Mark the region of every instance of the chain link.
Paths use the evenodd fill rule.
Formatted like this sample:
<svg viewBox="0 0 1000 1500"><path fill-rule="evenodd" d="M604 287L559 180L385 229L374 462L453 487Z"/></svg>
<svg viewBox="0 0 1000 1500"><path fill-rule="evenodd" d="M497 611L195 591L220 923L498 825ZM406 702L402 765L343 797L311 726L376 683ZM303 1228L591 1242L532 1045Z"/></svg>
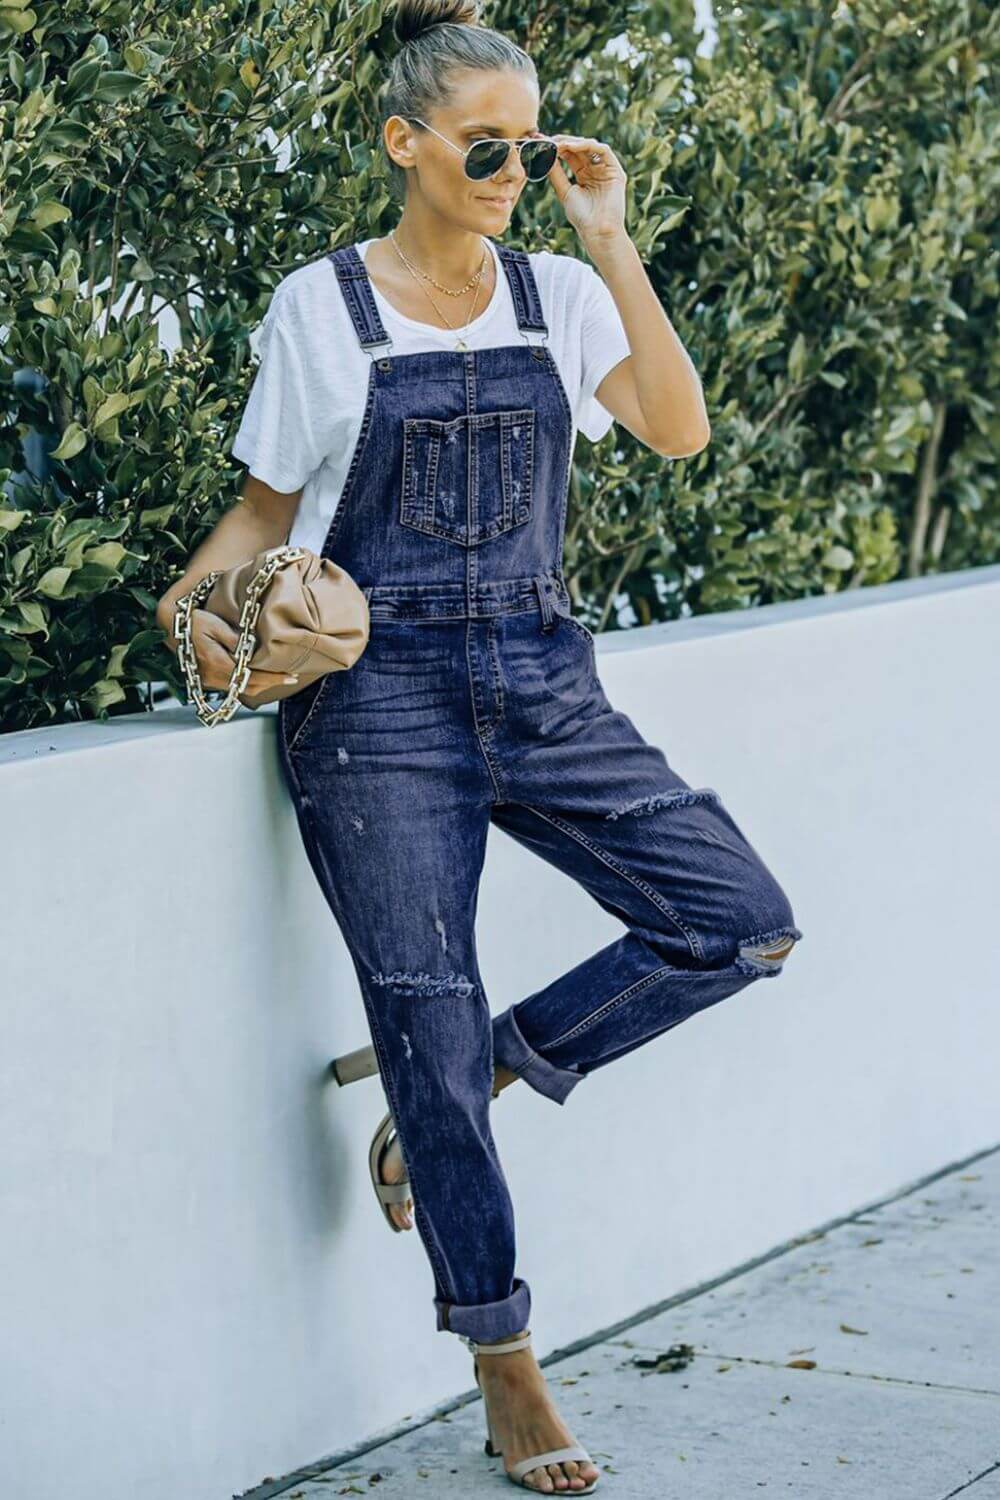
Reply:
<svg viewBox="0 0 1000 1500"><path fill-rule="evenodd" d="M173 631L177 644L177 658L185 677L188 694L186 701L195 704L198 718L208 727L227 720L235 714L251 671L250 661L257 647L256 627L265 591L279 568L306 556L305 549L284 545L265 551L263 562L248 585L238 624L239 637L233 652L234 666L226 690L210 689L211 693L223 692L223 701L213 708L207 699L201 681L199 665L192 637L192 613L208 596L215 582L221 574L219 570L209 572L187 593L175 602Z"/></svg>

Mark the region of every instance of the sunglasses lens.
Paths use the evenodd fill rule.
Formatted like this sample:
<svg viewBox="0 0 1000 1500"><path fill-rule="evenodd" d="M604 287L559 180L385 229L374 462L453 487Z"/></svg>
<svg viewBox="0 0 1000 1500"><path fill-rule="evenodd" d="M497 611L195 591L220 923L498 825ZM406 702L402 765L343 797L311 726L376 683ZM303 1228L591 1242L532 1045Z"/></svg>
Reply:
<svg viewBox="0 0 1000 1500"><path fill-rule="evenodd" d="M466 158L466 175L474 180L485 180L497 172L504 164L508 157L509 147L508 142L483 140L476 143L469 151Z"/></svg>
<svg viewBox="0 0 1000 1500"><path fill-rule="evenodd" d="M556 161L558 150L556 143L546 140L526 141L521 148L521 159L528 179L537 182L547 176Z"/></svg>

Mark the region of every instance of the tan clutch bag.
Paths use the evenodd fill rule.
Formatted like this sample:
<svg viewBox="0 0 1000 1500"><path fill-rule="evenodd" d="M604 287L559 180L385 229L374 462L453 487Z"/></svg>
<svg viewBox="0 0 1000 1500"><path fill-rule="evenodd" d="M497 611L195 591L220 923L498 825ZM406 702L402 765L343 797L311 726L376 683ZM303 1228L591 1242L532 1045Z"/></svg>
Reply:
<svg viewBox="0 0 1000 1500"><path fill-rule="evenodd" d="M302 690L327 672L349 669L363 653L369 638L368 597L347 572L329 558L322 558L307 548L284 546L266 550L232 569L210 572L175 604L173 633L177 643L177 656L200 720L209 727L233 717L239 702L252 709ZM212 708L206 699L191 635L192 609L201 607L229 622L240 634L233 651L234 667L222 703ZM298 674L296 684L277 684L252 695L244 691L251 670Z"/></svg>

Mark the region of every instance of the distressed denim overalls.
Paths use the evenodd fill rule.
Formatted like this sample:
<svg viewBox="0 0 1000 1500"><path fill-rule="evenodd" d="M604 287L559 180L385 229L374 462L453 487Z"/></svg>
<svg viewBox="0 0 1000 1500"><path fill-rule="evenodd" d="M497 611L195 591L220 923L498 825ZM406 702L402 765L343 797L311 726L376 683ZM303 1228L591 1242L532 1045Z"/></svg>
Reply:
<svg viewBox="0 0 1000 1500"><path fill-rule="evenodd" d="M711 788L692 789L605 695L597 673L593 637L572 615L561 567L571 449L571 416L527 253L498 244L523 344L391 355L362 259L353 244L329 253L361 346L372 354L363 419L342 495L322 548L365 589L372 621L368 646L357 663L279 701L279 756L308 856L353 959L381 1076L413 1192L415 1223L433 1270L437 1328L487 1341L511 1334L529 1323L530 1288L515 1272L515 1226L510 1196L491 1132L490 1103L495 1060L558 1104L588 1074L762 977L775 977L799 932L785 894ZM491 823L572 877L627 927L626 934L492 1020L477 962L474 928L478 885Z"/></svg>

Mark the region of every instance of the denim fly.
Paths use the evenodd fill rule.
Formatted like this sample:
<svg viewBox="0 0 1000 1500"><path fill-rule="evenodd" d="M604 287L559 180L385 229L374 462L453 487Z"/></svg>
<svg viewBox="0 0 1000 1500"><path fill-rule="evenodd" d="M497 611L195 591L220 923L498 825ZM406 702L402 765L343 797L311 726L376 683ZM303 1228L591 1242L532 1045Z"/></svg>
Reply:
<svg viewBox="0 0 1000 1500"><path fill-rule="evenodd" d="M360 343L372 356L361 430L322 552L348 571L367 593L371 623L368 646L356 664L279 701L278 754L309 860L352 957L379 1069L413 1191L415 1224L433 1272L437 1328L483 1340L499 1339L529 1325L530 1288L515 1272L515 1215L489 1123L493 1069L497 1062L560 1105L583 1077L757 980L776 977L800 932L785 894L711 787L692 788L602 691L591 632L573 618L562 563L572 436L571 406L545 338L547 327L527 253L498 244L523 344L392 355L363 261L352 244L329 254ZM474 930L479 882L491 823L581 884L627 931L574 968L492 1019L477 962Z"/></svg>

